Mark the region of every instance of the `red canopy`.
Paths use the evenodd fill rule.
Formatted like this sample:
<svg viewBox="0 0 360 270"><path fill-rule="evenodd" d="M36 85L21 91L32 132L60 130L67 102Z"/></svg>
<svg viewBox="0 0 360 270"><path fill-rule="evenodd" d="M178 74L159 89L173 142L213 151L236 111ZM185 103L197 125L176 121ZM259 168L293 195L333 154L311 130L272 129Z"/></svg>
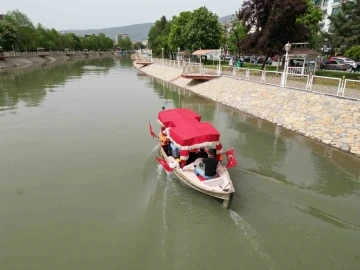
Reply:
<svg viewBox="0 0 360 270"><path fill-rule="evenodd" d="M181 150L188 150L192 148L198 148L202 146L213 145L219 144L220 134L216 128L212 126L212 124L208 122L200 122L201 116L194 112L188 109L184 108L178 109L172 109L160 111L158 115L158 120L161 125L167 128L170 128L169 132L169 136L172 141L179 146L180 146Z"/></svg>

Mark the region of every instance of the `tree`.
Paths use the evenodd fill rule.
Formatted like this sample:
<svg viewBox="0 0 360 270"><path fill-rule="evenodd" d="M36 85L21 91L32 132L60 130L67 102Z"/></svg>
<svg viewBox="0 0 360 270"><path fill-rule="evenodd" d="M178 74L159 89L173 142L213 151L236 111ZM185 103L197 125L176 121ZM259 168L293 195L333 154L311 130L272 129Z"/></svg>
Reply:
<svg viewBox="0 0 360 270"><path fill-rule="evenodd" d="M343 52L353 46L360 44L360 0L355 0L341 3L340 9L337 14L334 14L329 17L331 24L329 32L333 37L335 45L338 49L339 52Z"/></svg>
<svg viewBox="0 0 360 270"><path fill-rule="evenodd" d="M73 49L76 50L80 50L85 48L82 48L82 46L80 38L73 33L69 33L68 35L72 38L73 42ZM71 48L70 46L69 48Z"/></svg>
<svg viewBox="0 0 360 270"><path fill-rule="evenodd" d="M132 46L132 49L137 50L141 49L145 49L146 47L143 43L138 41L139 42L135 42Z"/></svg>
<svg viewBox="0 0 360 270"><path fill-rule="evenodd" d="M266 58L263 64L262 69L263 69L268 58L274 56L283 50L284 46L288 41L295 42L302 42L308 40L309 36L309 30L307 26L296 21L307 13L307 0L245 0L239 13L237 14L238 20L242 21L246 24L247 32L253 30L240 44L242 50L258 54L264 54Z"/></svg>
<svg viewBox="0 0 360 270"><path fill-rule="evenodd" d="M315 6L312 0L307 0L306 5L307 5L307 9L304 15L302 16L297 18L297 23L300 24L305 25L309 30L309 44L311 48L315 49L319 49L322 45L323 36L321 32L320 31L320 27L319 23L322 19L323 14L320 8L316 7Z"/></svg>
<svg viewBox="0 0 360 270"><path fill-rule="evenodd" d="M126 50L130 50L132 47L132 43L129 37L125 37L127 38L121 39L118 41L118 46L122 49Z"/></svg>
<svg viewBox="0 0 360 270"><path fill-rule="evenodd" d="M356 45L352 47L346 51L344 55L347 57L357 60L360 60L360 45Z"/></svg>
<svg viewBox="0 0 360 270"><path fill-rule="evenodd" d="M241 46L241 40L243 40L247 35L246 27L242 21L233 21L231 26L230 31L228 38L228 42L227 42L230 52L235 53L235 51L239 57L241 53L240 44Z"/></svg>
<svg viewBox="0 0 360 270"><path fill-rule="evenodd" d="M9 11L5 16L5 21L13 25L16 29L18 33L20 38L19 47L20 50L33 50L36 48L34 36L35 36L35 28L33 24L26 14L22 13L18 10L12 10L14 11Z"/></svg>
<svg viewBox="0 0 360 270"><path fill-rule="evenodd" d="M177 50L177 48L179 48L183 50L190 49L191 42L190 41L186 31L186 26L193 18L193 13L189 11L185 11L187 12L181 12L178 16L174 16L172 20L169 36L169 44L172 50Z"/></svg>
<svg viewBox="0 0 360 270"><path fill-rule="evenodd" d="M169 39L170 29L170 22L168 22L165 16L162 16L159 21L158 19L153 26L151 28L148 35L148 42L149 46L152 50L153 55L156 56L162 56L162 48L164 48L164 56L170 53Z"/></svg>
<svg viewBox="0 0 360 270"><path fill-rule="evenodd" d="M224 29L218 19L217 15L211 12L205 7L201 7L193 11L192 18L185 26L185 35L187 36L188 42L186 48L194 50L198 50L199 48L208 49L212 49L219 48L221 44L221 40L224 35Z"/></svg>
<svg viewBox="0 0 360 270"><path fill-rule="evenodd" d="M20 38L16 28L12 25L9 23L5 21L1 21L0 24L0 46L4 49L2 50L8 51L12 50L13 46L17 46L20 41Z"/></svg>

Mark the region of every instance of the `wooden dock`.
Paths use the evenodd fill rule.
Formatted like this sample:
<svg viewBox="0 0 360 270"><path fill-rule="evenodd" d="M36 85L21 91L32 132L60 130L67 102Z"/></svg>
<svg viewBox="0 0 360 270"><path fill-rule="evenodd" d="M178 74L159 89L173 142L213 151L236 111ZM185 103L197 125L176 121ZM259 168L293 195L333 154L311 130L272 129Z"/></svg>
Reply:
<svg viewBox="0 0 360 270"><path fill-rule="evenodd" d="M202 74L181 74L182 79L183 78L195 80L206 80L206 81L214 79L219 77L218 75Z"/></svg>

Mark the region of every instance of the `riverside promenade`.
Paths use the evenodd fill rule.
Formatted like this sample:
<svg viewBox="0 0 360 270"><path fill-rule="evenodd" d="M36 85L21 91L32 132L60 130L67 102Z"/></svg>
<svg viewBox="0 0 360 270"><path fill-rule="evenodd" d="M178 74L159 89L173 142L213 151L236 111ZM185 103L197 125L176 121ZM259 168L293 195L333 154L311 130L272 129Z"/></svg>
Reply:
<svg viewBox="0 0 360 270"><path fill-rule="evenodd" d="M145 73L154 77L168 82L207 98L242 111L259 118L264 119L284 128L294 131L312 139L319 141L355 155L360 156L360 102L285 88L257 83L243 80L238 80L227 77L222 77L204 82L195 82L189 79L181 78L182 70L177 68L155 64L140 69ZM138 69L142 66L134 64Z"/></svg>

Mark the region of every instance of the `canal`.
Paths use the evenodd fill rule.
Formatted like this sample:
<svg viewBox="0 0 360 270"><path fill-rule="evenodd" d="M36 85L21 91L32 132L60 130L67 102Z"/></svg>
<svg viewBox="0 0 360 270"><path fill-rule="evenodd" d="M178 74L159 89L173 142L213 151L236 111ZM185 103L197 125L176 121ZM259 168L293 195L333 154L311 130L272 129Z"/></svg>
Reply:
<svg viewBox="0 0 360 270"><path fill-rule="evenodd" d="M0 270L11 270L149 269L360 269L360 159L315 142L266 122L202 98L178 88L146 76L134 68L129 58L105 58L50 64L0 73ZM156 122L157 112L162 108L186 107L199 112L204 120L212 122L221 132L224 149L235 148L238 166L230 171L236 191L231 209L226 210L216 201L182 185L173 175L167 175L156 162L157 142L149 136L148 121L158 130Z"/></svg>

